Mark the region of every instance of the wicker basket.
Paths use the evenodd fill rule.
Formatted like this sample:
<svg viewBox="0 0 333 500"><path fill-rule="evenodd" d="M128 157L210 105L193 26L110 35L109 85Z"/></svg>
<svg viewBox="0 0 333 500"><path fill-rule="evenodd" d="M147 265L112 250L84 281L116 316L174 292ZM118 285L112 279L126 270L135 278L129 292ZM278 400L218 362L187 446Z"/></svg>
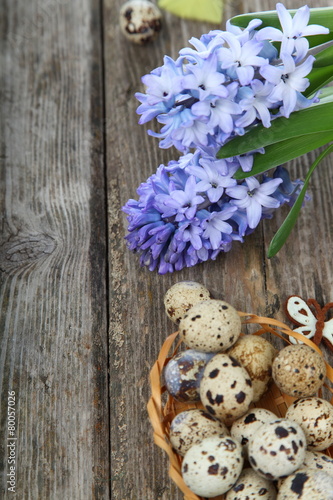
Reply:
<svg viewBox="0 0 333 500"><path fill-rule="evenodd" d="M150 373L151 395L147 406L148 412L154 432L154 442L167 453L170 461L169 474L172 480L184 494L184 500L202 500L202 497L197 496L187 487L182 478L181 471L182 458L171 447L169 437L170 423L178 413L191 408L204 408L200 403L181 403L175 400L172 396L164 394L166 390L165 386L161 386L162 372L164 367L172 356L178 351L181 341L176 342L176 346L172 351L172 347L177 338L179 332L175 332L165 340L158 357ZM265 333L269 333L279 337L287 344L291 343L288 338L282 334L293 337L308 345L322 355L320 348L308 339L287 327L284 323L271 318L261 317L251 314L239 312L243 324L255 324L261 327L253 335L261 335ZM261 399L254 406L270 410L278 416L283 418L288 407L295 399L281 392L274 383L271 383L268 390ZM327 373L327 379L333 384L333 368L326 363ZM329 456L333 456L333 446L324 452ZM328 394L333 394L333 389L326 384L324 384ZM218 500L222 500L226 497L222 495L214 498ZM318 396L322 398L322 391L319 391ZM329 399L333 405L333 395Z"/></svg>

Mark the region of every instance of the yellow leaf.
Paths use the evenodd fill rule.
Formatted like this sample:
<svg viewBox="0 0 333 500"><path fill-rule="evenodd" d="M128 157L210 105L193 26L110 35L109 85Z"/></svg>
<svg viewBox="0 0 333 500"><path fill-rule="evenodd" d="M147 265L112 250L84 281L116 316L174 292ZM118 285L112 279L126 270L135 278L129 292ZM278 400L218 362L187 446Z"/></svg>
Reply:
<svg viewBox="0 0 333 500"><path fill-rule="evenodd" d="M168 11L177 16L190 19L210 22L216 24L221 24L223 12L223 0L158 0L158 6Z"/></svg>

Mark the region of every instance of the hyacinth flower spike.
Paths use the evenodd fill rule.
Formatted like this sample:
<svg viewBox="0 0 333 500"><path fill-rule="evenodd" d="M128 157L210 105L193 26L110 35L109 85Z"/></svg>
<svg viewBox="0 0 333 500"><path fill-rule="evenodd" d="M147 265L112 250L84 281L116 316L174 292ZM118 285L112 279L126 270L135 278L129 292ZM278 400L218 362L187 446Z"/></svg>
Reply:
<svg viewBox="0 0 333 500"><path fill-rule="evenodd" d="M265 172L277 164L274 149L281 142L280 152L290 143L289 153L283 155L287 160L308 151L308 145L321 146L333 139L333 130L329 105L333 100L333 92L325 94L323 108L324 124L321 136L313 126L304 142L300 132L294 126L292 116L297 113L307 112L314 105L320 105L320 94L316 91L333 79L331 64L333 48L318 48L315 56L309 54L308 36L327 36L329 28L314 23L309 25L310 11L306 5L292 15L278 2L274 16L268 13L240 16L226 22L226 30L213 30L197 39L191 38L191 47L180 50L178 59L164 56L163 65L141 79L147 90L135 94L140 103L137 111L140 116L139 124L155 119L162 126L159 132L148 130L150 135L158 138L160 148L176 147L183 155L161 167L137 188L138 200L129 200L123 208L128 220L127 244L132 251L140 253L140 264L162 274L179 270L216 258L222 252L230 251L234 242L243 242L245 237L255 230L262 219L271 218L275 210L285 203L291 206L292 220L304 202L310 198L304 194L311 175L319 160L312 166L304 184L301 180L291 180L288 171L279 165L270 177ZM333 31L333 10L330 8L329 25ZM267 25L267 18L272 19L274 26ZM278 118L289 120L281 126ZM262 160L263 167L258 167L258 157ZM314 106L314 119L319 114ZM263 129L269 129L266 134L259 132ZM329 148L321 156L328 154Z"/></svg>

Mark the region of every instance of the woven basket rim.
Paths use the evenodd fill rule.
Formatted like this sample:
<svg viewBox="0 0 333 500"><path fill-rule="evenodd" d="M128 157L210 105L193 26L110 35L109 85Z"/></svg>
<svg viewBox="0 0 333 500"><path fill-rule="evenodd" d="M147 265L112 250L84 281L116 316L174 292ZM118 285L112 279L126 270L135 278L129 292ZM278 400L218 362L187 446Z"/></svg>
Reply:
<svg viewBox="0 0 333 500"><path fill-rule="evenodd" d="M168 361L177 351L182 343L179 339L171 354L173 345L177 339L179 332L177 331L167 337L162 346L157 359L154 364L150 372L150 376L151 396L148 402L147 407L148 413L153 430L154 441L156 445L163 449L167 454L169 458L169 475L172 480L182 492L184 495L184 500L202 500L202 498L193 493L186 485L181 475L181 466L182 458L172 448L168 441L168 427L172 419L172 416L176 416L175 406L178 412L191 408L202 408L201 403L186 403L180 404L170 395L168 395L167 402L163 404L162 399L163 394L167 392L165 386L161 386L161 376L164 368ZM239 311L237 311L242 321L242 325L255 324L260 325L260 328L251 335L261 335L265 333L269 333L281 338L286 344L291 344L291 341L286 337L283 334L294 338L309 346L323 356L321 349L309 339L302 335L292 330L286 325L280 321L273 318L269 318ZM326 377L333 385L333 369L324 359L326 367ZM279 391L281 395L281 402L288 406L296 399L286 395ZM333 389L326 384L324 386L332 395L329 403L333 404L333 393ZM325 451L329 456L333 456L333 445L330 449ZM221 500L225 498L223 494L215 498L215 500ZM319 391L319 397L321 397L321 391ZM265 394L263 399L258 402L265 400Z"/></svg>

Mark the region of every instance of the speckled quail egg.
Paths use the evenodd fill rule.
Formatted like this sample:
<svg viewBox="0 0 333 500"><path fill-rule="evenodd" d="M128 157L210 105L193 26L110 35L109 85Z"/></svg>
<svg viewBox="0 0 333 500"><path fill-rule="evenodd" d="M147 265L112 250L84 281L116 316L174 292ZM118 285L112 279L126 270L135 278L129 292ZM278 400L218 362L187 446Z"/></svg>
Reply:
<svg viewBox="0 0 333 500"><path fill-rule="evenodd" d="M143 45L155 39L161 29L162 23L161 24L162 17L161 12L155 4L147 0L130 0L122 4L119 15L120 29L127 39L137 44Z"/></svg>
<svg viewBox="0 0 333 500"><path fill-rule="evenodd" d="M307 469L299 469L284 480L279 489L277 500L291 500L295 499L302 500L333 500L333 478L324 472Z"/></svg>
<svg viewBox="0 0 333 500"><path fill-rule="evenodd" d="M210 298L210 293L208 289L201 284L193 281L183 281L176 283L167 290L164 297L164 304L167 315L172 321L178 324L189 309L199 302L211 299Z"/></svg>
<svg viewBox="0 0 333 500"><path fill-rule="evenodd" d="M184 481L189 488L196 494L207 498L211 498L222 494L229 490L234 484L238 478L241 472L243 464L241 445L235 440L229 437L220 438L217 436L212 436L204 439L201 443L195 445L190 448L185 455L182 465L182 474Z"/></svg>
<svg viewBox="0 0 333 500"><path fill-rule="evenodd" d="M179 330L182 339L187 346L194 349L205 352L217 352L226 350L237 341L241 330L241 322L240 317L235 309L225 301L212 299L198 303L191 308L180 321Z"/></svg>
<svg viewBox="0 0 333 500"><path fill-rule="evenodd" d="M313 451L307 450L306 452L304 461L301 468L312 469L322 471L329 475L333 477L333 458L329 457L324 453Z"/></svg>
<svg viewBox="0 0 333 500"><path fill-rule="evenodd" d="M289 407L286 413L286 418L296 422L301 426L307 439L308 449L316 451L324 450L333 444L333 406L327 401L323 399L315 397L309 397L307 398L301 398L293 402Z"/></svg>
<svg viewBox="0 0 333 500"><path fill-rule="evenodd" d="M273 360L278 351L275 348L270 342L261 336L251 335L244 335L238 339L236 343L228 350L228 354L234 357L242 364L249 374L251 378L254 392L253 397L253 402L258 402L267 389L268 384L272 376L272 366Z"/></svg>
<svg viewBox="0 0 333 500"><path fill-rule="evenodd" d="M326 372L326 368L324 360L322 356L310 347L306 345L297 344L295 345L290 345L282 349L274 359L272 367L272 375L275 382L279 389L286 394L295 397L300 397L313 396L324 383Z"/></svg>
<svg viewBox="0 0 333 500"><path fill-rule="evenodd" d="M257 473L270 480L277 480L283 476L287 476L291 474L300 467L304 460L306 447L306 439L302 428L296 423L290 420L284 419L277 419L261 426L260 431L253 436L249 443L248 452L250 464Z"/></svg>
<svg viewBox="0 0 333 500"><path fill-rule="evenodd" d="M298 470L309 470L321 471L333 477L333 459L324 453L313 451L306 450L304 462ZM281 485L287 479L285 478L278 481L278 489L280 489Z"/></svg>
<svg viewBox="0 0 333 500"><path fill-rule="evenodd" d="M253 395L252 382L247 372L236 359L223 353L218 353L207 364L204 370L200 385L200 398L207 411L215 417L221 419L228 425L245 413L249 408Z"/></svg>
<svg viewBox="0 0 333 500"><path fill-rule="evenodd" d="M239 441L243 447L244 458L247 457L248 447L249 440L251 439L262 425L278 418L274 413L266 409L260 408L251 408L241 417L235 421L233 423L230 430L230 435Z"/></svg>
<svg viewBox="0 0 333 500"><path fill-rule="evenodd" d="M177 453L183 456L192 445L200 443L204 438L216 435L222 437L230 434L224 423L215 419L208 413L201 409L189 409L180 413L173 419L171 423L169 436L171 444Z"/></svg>
<svg viewBox="0 0 333 500"><path fill-rule="evenodd" d="M181 402L196 401L200 400L199 388L204 369L207 363L212 357L214 353L205 353L193 350L194 349L188 349L188 350L181 352L176 355L169 361L164 370L164 378L166 387L168 391L176 400Z"/></svg>
<svg viewBox="0 0 333 500"><path fill-rule="evenodd" d="M251 468L245 468L234 485L226 494L225 499L228 500L276 500L277 492L274 484L270 481L260 476Z"/></svg>

